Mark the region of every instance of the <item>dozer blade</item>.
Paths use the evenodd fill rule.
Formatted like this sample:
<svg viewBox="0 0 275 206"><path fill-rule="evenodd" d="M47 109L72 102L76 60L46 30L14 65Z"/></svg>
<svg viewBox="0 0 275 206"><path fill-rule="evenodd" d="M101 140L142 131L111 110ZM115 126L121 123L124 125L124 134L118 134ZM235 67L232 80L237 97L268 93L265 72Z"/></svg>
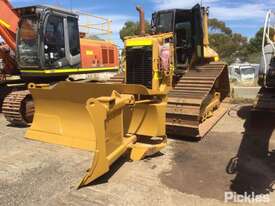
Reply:
<svg viewBox="0 0 275 206"><path fill-rule="evenodd" d="M83 186L88 184L97 178L109 171L110 165L122 155L127 149L131 149L131 159L138 160L145 156L157 152L166 145L165 126L165 114L166 102L162 101L164 94L159 94L153 93L143 86L137 85L117 85L82 83L61 82L52 87L48 87L31 84L30 89L35 105L35 113L33 123L26 133L26 137L30 139L82 149L95 153L91 166L79 186ZM135 96L151 96L155 100L141 101L136 100ZM147 136L147 140L152 142L140 142L138 134ZM160 119L148 128L144 125L153 119ZM157 141L150 140L155 136L158 136ZM125 127L125 119L130 120ZM156 97L160 97L158 102L155 101ZM141 118L136 117L141 115Z"/></svg>

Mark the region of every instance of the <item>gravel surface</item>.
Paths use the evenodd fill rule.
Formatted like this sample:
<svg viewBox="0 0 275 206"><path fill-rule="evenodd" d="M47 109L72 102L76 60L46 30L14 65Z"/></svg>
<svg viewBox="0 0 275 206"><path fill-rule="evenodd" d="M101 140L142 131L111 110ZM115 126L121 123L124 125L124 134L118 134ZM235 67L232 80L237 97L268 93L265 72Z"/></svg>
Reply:
<svg viewBox="0 0 275 206"><path fill-rule="evenodd" d="M237 205L233 203L224 203L224 191L231 191L241 194L245 192L258 194L267 194L270 199L269 204L255 204L259 205L275 205L275 195L272 191L272 184L275 179L275 156L272 151L275 147L275 143L273 131L275 126L275 117L271 117L271 114L254 114L252 118L249 111L251 107L247 104L239 107L223 118L201 142L184 141L170 137L168 146L159 154L141 161L133 162L128 161L127 153L112 166L111 171L93 184L79 190L75 189L91 163L92 155L87 152L55 145L32 141L25 139L24 134L27 128L18 128L10 127L1 114L0 117L0 205L7 206L33 206L54 206L58 205L65 206L108 205L112 206L131 205L166 205Z"/></svg>

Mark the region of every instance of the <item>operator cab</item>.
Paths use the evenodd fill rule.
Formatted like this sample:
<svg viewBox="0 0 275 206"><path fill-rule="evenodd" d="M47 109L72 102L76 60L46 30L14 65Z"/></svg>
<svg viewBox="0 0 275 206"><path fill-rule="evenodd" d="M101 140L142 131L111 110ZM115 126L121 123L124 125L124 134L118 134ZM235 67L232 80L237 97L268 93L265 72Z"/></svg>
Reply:
<svg viewBox="0 0 275 206"><path fill-rule="evenodd" d="M15 9L20 16L20 20L17 33L17 51L16 57L20 69L42 70L47 69L60 69L66 67L78 66L80 63L80 43L78 21L78 15L66 10L49 6L32 6L23 8Z"/></svg>
<svg viewBox="0 0 275 206"><path fill-rule="evenodd" d="M152 29L154 34L160 34L170 32L174 32L175 54L175 60L176 70L185 70L190 65L192 57L195 53L199 57L203 57L203 38L202 19L201 8L198 4L190 10L180 9L164 10L153 13L152 18Z"/></svg>

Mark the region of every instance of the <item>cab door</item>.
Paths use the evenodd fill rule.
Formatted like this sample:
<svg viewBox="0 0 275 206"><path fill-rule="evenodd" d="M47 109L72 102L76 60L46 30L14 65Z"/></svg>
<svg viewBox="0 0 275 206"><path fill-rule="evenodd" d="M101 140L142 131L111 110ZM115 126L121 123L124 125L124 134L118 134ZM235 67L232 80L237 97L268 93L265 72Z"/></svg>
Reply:
<svg viewBox="0 0 275 206"><path fill-rule="evenodd" d="M65 36L66 44L66 57L68 61L70 66L80 65L80 38L79 33L78 20L77 18L68 16L66 19L65 30L67 35Z"/></svg>
<svg viewBox="0 0 275 206"><path fill-rule="evenodd" d="M80 41L78 24L78 20L77 18L53 12L48 14L45 19L44 31L44 35L42 37L43 41L42 55L44 55L44 68L53 68L57 69L60 68L76 66L80 65Z"/></svg>
<svg viewBox="0 0 275 206"><path fill-rule="evenodd" d="M52 68L61 67L65 66L67 64L65 46L65 40L64 21L64 17L56 14L49 14L46 18L44 29L44 33L43 37L44 41L44 46L43 50L44 56L44 66L48 68Z"/></svg>
<svg viewBox="0 0 275 206"><path fill-rule="evenodd" d="M194 46L196 50L195 50L197 57L201 58L204 56L203 53L203 32L202 17L201 8L199 4L197 4L192 8L193 22L193 34Z"/></svg>

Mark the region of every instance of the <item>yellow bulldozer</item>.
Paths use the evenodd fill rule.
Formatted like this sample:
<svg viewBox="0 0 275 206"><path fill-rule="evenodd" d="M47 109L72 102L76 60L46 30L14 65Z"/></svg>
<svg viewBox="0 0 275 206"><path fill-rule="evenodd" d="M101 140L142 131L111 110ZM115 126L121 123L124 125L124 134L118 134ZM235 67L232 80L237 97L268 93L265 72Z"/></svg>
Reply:
<svg viewBox="0 0 275 206"><path fill-rule="evenodd" d="M86 185L107 172L111 164L129 149L131 150L130 159L137 160L160 151L166 144L166 132L178 135L190 136L202 138L226 111L222 102L229 93L229 84L227 66L223 63L218 61L218 54L209 47L207 26L208 10L197 5L192 10L177 9L157 12L153 14L152 24L153 34L149 35L144 33L144 13L141 7L136 7L140 13L141 35L125 39L126 71L113 77L106 83L70 82L60 82L54 85L29 83L29 89L33 97L35 105L35 112L32 125L25 134L27 138L86 150L95 153L91 166L79 186Z"/></svg>
<svg viewBox="0 0 275 206"><path fill-rule="evenodd" d="M226 64L219 61L219 57L217 53L209 47L208 30L208 9L202 7L198 4L191 9L173 9L154 12L151 20L152 34L145 34L145 27L144 12L141 7L136 7L140 14L140 26L141 30L139 36L127 37L125 39L126 71L116 75L108 82L113 83L141 84L153 90L168 91L168 103L166 115L166 127L168 133L178 136L190 136L199 139L203 137L215 124L223 115L227 110L228 105L221 102L230 94L230 87L227 68ZM171 87L166 87L166 78L172 79ZM161 73L165 73L166 77L162 76Z"/></svg>

